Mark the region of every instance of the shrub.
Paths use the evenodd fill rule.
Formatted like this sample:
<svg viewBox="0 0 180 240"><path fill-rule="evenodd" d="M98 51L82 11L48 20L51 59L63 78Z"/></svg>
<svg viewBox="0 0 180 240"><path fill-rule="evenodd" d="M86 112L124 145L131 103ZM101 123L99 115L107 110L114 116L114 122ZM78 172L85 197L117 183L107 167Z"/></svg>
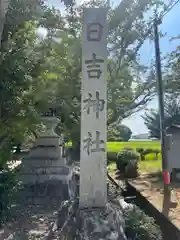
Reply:
<svg viewBox="0 0 180 240"><path fill-rule="evenodd" d="M160 154L162 152L158 149L153 149L152 153L156 154L156 160L158 160L158 154Z"/></svg>
<svg viewBox="0 0 180 240"><path fill-rule="evenodd" d="M142 162L144 160L145 160L146 155L150 154L154 154L152 153L156 154L156 160L158 160L158 155L160 152L160 150L158 149L149 149L137 148L136 151L140 154Z"/></svg>
<svg viewBox="0 0 180 240"><path fill-rule="evenodd" d="M154 153L154 150L152 149L144 149L144 155L148 155L149 154Z"/></svg>
<svg viewBox="0 0 180 240"><path fill-rule="evenodd" d="M138 175L138 167L137 160L133 160L129 162L125 168L125 177L130 178L136 178Z"/></svg>
<svg viewBox="0 0 180 240"><path fill-rule="evenodd" d="M129 239L148 240L161 240L163 239L161 230L159 226L157 225L156 224L154 219L146 215L139 207L135 206L132 208L127 208L123 211L125 220L126 230L126 234L128 238Z"/></svg>
<svg viewBox="0 0 180 240"><path fill-rule="evenodd" d="M117 159L116 164L117 168L124 176L128 178L132 178L137 177L138 173L138 166L139 154L137 152L130 150L125 150L125 149L121 151L117 154Z"/></svg>
<svg viewBox="0 0 180 240"><path fill-rule="evenodd" d="M1 221L5 220L10 210L10 209L12 202L13 197L18 188L18 183L15 176L15 172L7 169L8 170L4 170L0 171L0 221Z"/></svg>
<svg viewBox="0 0 180 240"><path fill-rule="evenodd" d="M133 148L128 147L124 147L124 150L130 151L134 151Z"/></svg>
<svg viewBox="0 0 180 240"><path fill-rule="evenodd" d="M113 162L115 162L117 158L117 153L115 152L107 152L107 161L108 163Z"/></svg>
<svg viewBox="0 0 180 240"><path fill-rule="evenodd" d="M144 151L144 149L142 148L137 148L136 150L140 155L142 161L145 160Z"/></svg>
<svg viewBox="0 0 180 240"><path fill-rule="evenodd" d="M108 127L107 136L108 134L108 141L113 141L111 142L115 141L118 142L123 141L127 142L131 137L132 133L130 129L126 126L121 124L113 123L114 124L110 124Z"/></svg>

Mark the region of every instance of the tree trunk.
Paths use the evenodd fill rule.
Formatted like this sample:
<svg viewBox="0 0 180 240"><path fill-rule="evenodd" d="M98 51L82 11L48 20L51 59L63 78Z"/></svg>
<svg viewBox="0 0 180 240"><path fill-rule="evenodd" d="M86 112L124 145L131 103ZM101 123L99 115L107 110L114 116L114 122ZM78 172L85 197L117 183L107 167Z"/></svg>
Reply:
<svg viewBox="0 0 180 240"><path fill-rule="evenodd" d="M0 0L0 21L1 19L0 24L0 50L1 48L1 42L3 30L6 17L6 14L8 9L9 1L7 0Z"/></svg>

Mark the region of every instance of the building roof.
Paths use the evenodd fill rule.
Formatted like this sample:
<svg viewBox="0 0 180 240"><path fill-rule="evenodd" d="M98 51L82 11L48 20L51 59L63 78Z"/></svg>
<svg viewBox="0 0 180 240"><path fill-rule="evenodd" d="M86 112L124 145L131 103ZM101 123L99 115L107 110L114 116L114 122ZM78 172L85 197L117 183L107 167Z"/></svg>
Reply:
<svg viewBox="0 0 180 240"><path fill-rule="evenodd" d="M166 128L166 131L169 132L172 130L180 131L180 125L176 125L175 124L171 125L171 126Z"/></svg>

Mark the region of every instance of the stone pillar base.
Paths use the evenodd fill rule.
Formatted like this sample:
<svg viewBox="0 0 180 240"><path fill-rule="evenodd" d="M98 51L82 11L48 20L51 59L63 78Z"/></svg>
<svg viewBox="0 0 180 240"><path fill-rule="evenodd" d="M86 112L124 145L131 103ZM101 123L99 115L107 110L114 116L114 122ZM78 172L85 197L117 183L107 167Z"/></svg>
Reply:
<svg viewBox="0 0 180 240"><path fill-rule="evenodd" d="M53 235L53 239L64 239L68 240L72 239L77 240L82 240L86 239L91 240L127 240L124 231L125 225L121 210L111 203L107 203L105 208L100 208L84 210L79 210L79 205L78 201L67 201L62 204L58 214L58 220L56 225L53 230L54 231ZM65 221L66 225L64 226Z"/></svg>

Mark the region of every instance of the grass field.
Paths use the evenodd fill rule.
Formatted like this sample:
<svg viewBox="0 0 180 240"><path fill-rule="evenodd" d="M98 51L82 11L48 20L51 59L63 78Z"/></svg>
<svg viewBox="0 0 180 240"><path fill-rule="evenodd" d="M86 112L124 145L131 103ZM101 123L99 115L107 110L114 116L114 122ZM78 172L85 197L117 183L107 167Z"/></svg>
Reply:
<svg viewBox="0 0 180 240"><path fill-rule="evenodd" d="M136 150L136 148L142 148L146 149L147 148L156 149L160 149L160 142L158 141L130 141L128 142L108 142L107 145L107 151L110 152L118 152L124 148L127 147L134 148L132 149Z"/></svg>
<svg viewBox="0 0 180 240"><path fill-rule="evenodd" d="M159 149L160 151L160 142L158 141L145 141L141 140L143 141L138 141L120 142L107 142L107 152L109 153L117 153L123 149L127 147L136 150L137 148L150 149ZM158 156L158 160L155 160L156 155L152 153L153 154L150 154L146 155L145 159L147 160L143 161L140 161L139 165L139 169L141 173L154 172L159 171L162 169L161 166L161 157L160 153ZM109 166L110 169L115 168L115 163L111 163ZM71 146L71 143L68 143L68 146ZM116 160L116 154L115 155L115 159L113 160Z"/></svg>
<svg viewBox="0 0 180 240"><path fill-rule="evenodd" d="M128 147L133 149L136 150L136 148L153 149L159 149L160 151L160 142L156 141L132 141L128 142L108 142L107 145L107 151L110 152L118 152L124 148ZM161 169L161 157L159 153L158 160L155 160L155 154L150 154L146 156L146 160L144 161L140 161L139 164L139 169L141 173L153 172L160 171ZM115 163L111 163L109 167L110 169L114 169L115 167Z"/></svg>

